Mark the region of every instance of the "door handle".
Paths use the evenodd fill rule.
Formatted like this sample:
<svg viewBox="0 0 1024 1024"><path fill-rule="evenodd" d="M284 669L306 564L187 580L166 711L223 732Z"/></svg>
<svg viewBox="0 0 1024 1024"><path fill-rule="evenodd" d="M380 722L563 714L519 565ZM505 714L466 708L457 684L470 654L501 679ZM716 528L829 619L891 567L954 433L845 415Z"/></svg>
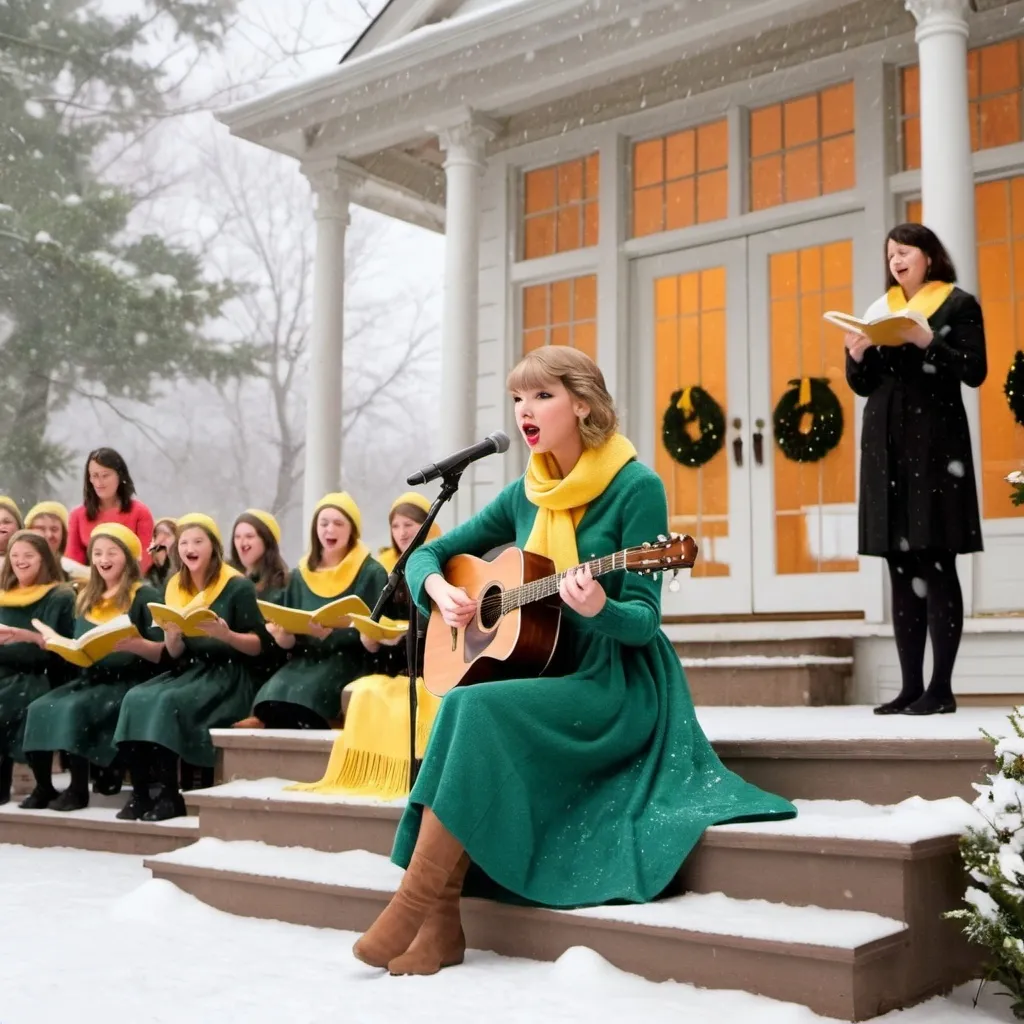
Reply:
<svg viewBox="0 0 1024 1024"><path fill-rule="evenodd" d="M755 422L756 431L753 435L753 445L754 459L757 466L762 466L764 461L764 436L763 432L765 425L765 421L758 418Z"/></svg>
<svg viewBox="0 0 1024 1024"><path fill-rule="evenodd" d="M734 462L737 467L743 467L743 441L742 434L738 434L732 441L732 446ZM733 428L738 432L742 430L742 420L736 417L732 422Z"/></svg>

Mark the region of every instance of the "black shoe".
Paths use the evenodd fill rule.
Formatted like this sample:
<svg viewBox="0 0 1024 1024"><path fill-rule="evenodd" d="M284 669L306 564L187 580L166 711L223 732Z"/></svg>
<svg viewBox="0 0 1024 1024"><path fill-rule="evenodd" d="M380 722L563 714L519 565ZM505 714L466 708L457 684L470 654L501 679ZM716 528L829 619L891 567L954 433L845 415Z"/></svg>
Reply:
<svg viewBox="0 0 1024 1024"><path fill-rule="evenodd" d="M89 796L88 791L78 791L68 788L49 804L49 809L56 811L69 812L84 809L89 806Z"/></svg>
<svg viewBox="0 0 1024 1024"><path fill-rule="evenodd" d="M33 790L18 806L23 809L46 809L58 796L58 792L52 786L48 788L42 788L37 785Z"/></svg>
<svg viewBox="0 0 1024 1024"><path fill-rule="evenodd" d="M98 795L109 796L115 796L121 792L123 783L123 773L116 767L105 767L97 770L92 786L92 792Z"/></svg>
<svg viewBox="0 0 1024 1024"><path fill-rule="evenodd" d="M0 759L0 805L6 804L10 801L13 778L13 761L5 757Z"/></svg>
<svg viewBox="0 0 1024 1024"><path fill-rule="evenodd" d="M134 792L121 811L116 814L116 818L120 820L133 821L142 820L144 815L152 809L153 804L151 799L141 797Z"/></svg>
<svg viewBox="0 0 1024 1024"><path fill-rule="evenodd" d="M879 706L874 708L874 714L879 715L889 715L903 713L906 708L921 698L922 694L920 692L914 695L904 695L902 693L892 700Z"/></svg>
<svg viewBox="0 0 1024 1024"><path fill-rule="evenodd" d="M938 697L927 692L903 710L902 714L916 716L953 713L958 709L954 696Z"/></svg>
<svg viewBox="0 0 1024 1024"><path fill-rule="evenodd" d="M150 810L143 815L141 820L148 822L159 822L186 815L187 811L184 799L179 792L171 793L163 791Z"/></svg>

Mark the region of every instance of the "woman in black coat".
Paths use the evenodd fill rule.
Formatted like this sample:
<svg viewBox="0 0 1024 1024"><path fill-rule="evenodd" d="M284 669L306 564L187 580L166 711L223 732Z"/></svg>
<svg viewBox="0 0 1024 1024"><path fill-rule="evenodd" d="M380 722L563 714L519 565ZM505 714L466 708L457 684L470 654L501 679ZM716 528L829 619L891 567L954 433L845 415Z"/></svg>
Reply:
<svg viewBox="0 0 1024 1024"><path fill-rule="evenodd" d="M886 241L887 293L869 308L866 319L908 308L925 316L928 325L907 331L903 345L879 347L858 332L846 335L846 375L853 392L867 399L862 429L859 510L859 553L887 559L892 587L893 625L902 673L902 690L895 699L875 709L876 714L935 714L957 710L950 681L963 627L963 600L954 556L982 550L981 527L969 429L960 386L980 387L987 373L983 318L977 299L954 285L957 274L938 236L921 224L903 224L891 230ZM932 678L926 691L923 676L925 645L930 634L933 654Z"/></svg>

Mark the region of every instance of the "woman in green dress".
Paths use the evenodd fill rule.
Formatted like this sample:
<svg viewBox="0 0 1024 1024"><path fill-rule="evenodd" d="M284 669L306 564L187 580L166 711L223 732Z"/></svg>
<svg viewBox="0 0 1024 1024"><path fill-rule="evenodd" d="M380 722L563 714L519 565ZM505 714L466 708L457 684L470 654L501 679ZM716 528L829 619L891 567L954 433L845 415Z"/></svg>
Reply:
<svg viewBox="0 0 1024 1024"><path fill-rule="evenodd" d="M122 701L131 687L154 676L164 650L147 605L159 599L156 589L141 583L141 542L131 530L119 523L102 523L93 528L87 552L91 576L77 597L73 630L76 637L126 615L141 635L119 641L114 652L80 672L69 682L34 700L27 711L24 748L35 778L34 802L27 806L70 812L89 806L89 762L105 771L97 781L99 791L112 793L120 790L120 772L112 769L118 751L113 740ZM68 751L70 786L58 796L51 778L52 755L55 750Z"/></svg>
<svg viewBox="0 0 1024 1024"><path fill-rule="evenodd" d="M661 480L616 430L617 417L600 371L584 353L555 345L530 353L508 376L517 425L531 453L527 472L473 518L415 554L408 566L409 591L425 612L433 602L448 626L464 628L477 617L477 602L445 581L441 569L458 552L479 555L508 543L550 558L563 577L558 592L564 605L556 670L551 676L455 688L442 700L422 766L398 830L391 859L408 870L387 909L353 947L356 958L399 974L428 974L462 961L465 946L458 901L470 863L469 891L550 907L650 901L666 890L707 826L730 821L793 817L796 809L785 799L762 792L725 769L699 727L677 653L660 628L660 582L650 576L612 573L599 582L578 562L649 542L668 532L667 501Z"/></svg>
<svg viewBox="0 0 1024 1024"><path fill-rule="evenodd" d="M341 694L347 683L364 674L367 658L357 631L351 628L330 630L314 625L312 636L297 636L272 623L267 628L279 648L286 652L287 660L260 689L253 706L252 718L237 724L252 727L326 729L341 718ZM347 492L327 494L315 507L310 528L310 550L292 574L281 605L311 612L334 600L351 595L359 596L371 609L386 581L386 573L361 540L361 512Z"/></svg>
<svg viewBox="0 0 1024 1024"><path fill-rule="evenodd" d="M62 660L46 651L44 638L31 624L37 619L65 637L72 635L74 594L62 581L60 566L44 537L28 531L19 531L11 535L6 554L0 565L0 804L9 802L14 761L24 761L23 741L26 712L30 704L66 678ZM34 806L30 796L24 806Z"/></svg>
<svg viewBox="0 0 1024 1024"><path fill-rule="evenodd" d="M133 795L117 816L123 820L160 821L186 814L178 782L178 758L198 767L213 768L215 753L209 729L230 726L249 707L253 691L252 668L263 652L267 638L252 582L224 564L221 536L212 518L200 513L191 513L178 520L178 558L182 568L168 581L163 603L182 614L207 608L218 616L197 626L203 636L190 637L171 624L163 625L164 643L173 669L131 689L123 701L114 739L133 778ZM150 798L150 784L161 784L155 804Z"/></svg>

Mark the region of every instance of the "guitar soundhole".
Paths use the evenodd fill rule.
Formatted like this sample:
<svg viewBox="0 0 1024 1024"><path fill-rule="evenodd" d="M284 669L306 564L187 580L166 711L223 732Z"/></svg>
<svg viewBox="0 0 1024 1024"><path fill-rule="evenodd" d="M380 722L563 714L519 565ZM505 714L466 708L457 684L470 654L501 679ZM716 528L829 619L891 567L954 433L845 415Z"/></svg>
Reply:
<svg viewBox="0 0 1024 1024"><path fill-rule="evenodd" d="M481 627L485 630L492 630L501 618L502 590L498 584L493 584L484 590L480 603L480 619Z"/></svg>

